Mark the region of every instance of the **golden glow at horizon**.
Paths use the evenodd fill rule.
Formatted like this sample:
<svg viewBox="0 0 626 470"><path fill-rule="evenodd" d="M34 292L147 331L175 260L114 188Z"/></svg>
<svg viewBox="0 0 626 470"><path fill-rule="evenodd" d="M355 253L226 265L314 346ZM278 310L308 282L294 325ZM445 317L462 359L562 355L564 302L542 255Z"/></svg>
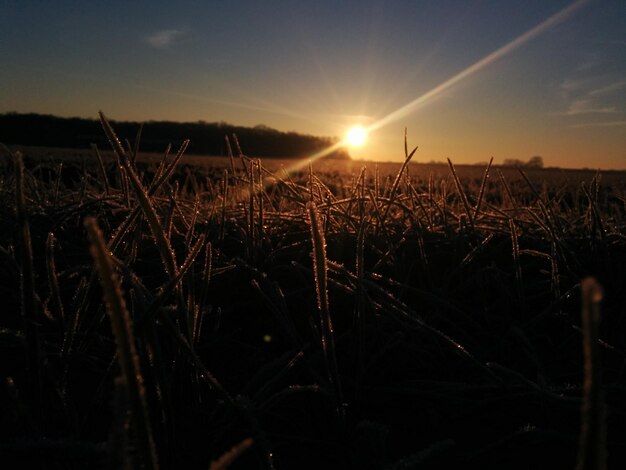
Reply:
<svg viewBox="0 0 626 470"><path fill-rule="evenodd" d="M345 142L348 146L355 147L359 147L363 145L367 139L367 132L363 127L359 126L352 126L347 132L345 138Z"/></svg>
<svg viewBox="0 0 626 470"><path fill-rule="evenodd" d="M408 103L400 107L366 127L356 126L350 129L344 139L328 147L289 167L286 172L295 171L316 160L330 154L342 147L347 145L355 147L364 143L368 134L407 116L429 101L493 63L512 52L536 37L546 32L565 20L582 7L590 2L590 0L575 0L574 2L514 39L461 71Z"/></svg>

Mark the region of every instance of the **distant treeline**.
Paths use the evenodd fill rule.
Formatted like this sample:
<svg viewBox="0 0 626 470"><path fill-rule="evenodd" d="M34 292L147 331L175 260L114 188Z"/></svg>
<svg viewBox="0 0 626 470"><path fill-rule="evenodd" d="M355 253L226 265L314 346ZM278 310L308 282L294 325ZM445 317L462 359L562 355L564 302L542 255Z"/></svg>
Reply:
<svg viewBox="0 0 626 470"><path fill-rule="evenodd" d="M532 156L527 162L517 159L506 159L502 162L502 166L509 166L525 168L543 168L544 166L543 157L539 156Z"/></svg>
<svg viewBox="0 0 626 470"><path fill-rule="evenodd" d="M294 158L308 156L335 143L337 139L300 134L293 132L283 132L261 125L252 128L237 126L222 122L210 123L202 121L191 123L184 123L164 121L149 121L144 123L140 141L140 151L149 152L162 152L170 142L175 147L186 139L191 139L187 153L199 155L227 155L226 136L230 136L233 144L233 152L237 152L231 136L236 135L244 153L249 156L260 157ZM49 147L76 148L89 148L92 143L102 148L108 148L108 143L98 120L78 118L63 118L50 115L11 113L0 114L0 142L7 144ZM110 121L121 140L126 139L133 144L141 123L122 121ZM338 150L331 157L348 158L346 150Z"/></svg>

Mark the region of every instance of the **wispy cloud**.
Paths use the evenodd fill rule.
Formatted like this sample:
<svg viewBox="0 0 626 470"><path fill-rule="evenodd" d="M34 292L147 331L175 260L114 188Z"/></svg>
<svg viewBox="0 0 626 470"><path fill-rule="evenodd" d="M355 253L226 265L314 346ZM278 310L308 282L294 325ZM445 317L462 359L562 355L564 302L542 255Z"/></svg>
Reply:
<svg viewBox="0 0 626 470"><path fill-rule="evenodd" d="M584 85L585 81L580 79L566 78L560 83L559 87L562 92L569 93L574 92L581 89Z"/></svg>
<svg viewBox="0 0 626 470"><path fill-rule="evenodd" d="M620 80L593 90L588 93L588 96L593 96L604 95L612 93L626 87L626 80Z"/></svg>
<svg viewBox="0 0 626 470"><path fill-rule="evenodd" d="M619 120L615 121L610 121L594 122L574 124L569 127L571 128L578 128L601 127L626 127L626 120Z"/></svg>
<svg viewBox="0 0 626 470"><path fill-rule="evenodd" d="M144 41L154 48L161 49L169 49L174 45L182 42L190 36L187 31L176 29L164 29L156 32L144 38Z"/></svg>
<svg viewBox="0 0 626 470"><path fill-rule="evenodd" d="M579 99L571 102L567 110L561 114L569 115L592 114L612 114L618 112L616 106L600 106L592 100L588 99Z"/></svg>
<svg viewBox="0 0 626 470"><path fill-rule="evenodd" d="M571 116L589 114L599 115L621 113L621 105L625 102L623 93L626 88L626 77L613 75L578 76L577 74L572 77L567 77L559 84L558 93L564 109L555 114Z"/></svg>

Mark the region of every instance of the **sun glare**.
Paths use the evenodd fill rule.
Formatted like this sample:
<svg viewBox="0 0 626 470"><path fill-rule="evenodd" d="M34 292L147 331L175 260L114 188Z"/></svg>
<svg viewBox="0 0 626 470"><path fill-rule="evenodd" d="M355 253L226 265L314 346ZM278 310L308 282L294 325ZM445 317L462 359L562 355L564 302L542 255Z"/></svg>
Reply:
<svg viewBox="0 0 626 470"><path fill-rule="evenodd" d="M350 128L346 134L345 141L347 145L355 147L361 146L366 142L367 134L364 128L359 126L355 126Z"/></svg>

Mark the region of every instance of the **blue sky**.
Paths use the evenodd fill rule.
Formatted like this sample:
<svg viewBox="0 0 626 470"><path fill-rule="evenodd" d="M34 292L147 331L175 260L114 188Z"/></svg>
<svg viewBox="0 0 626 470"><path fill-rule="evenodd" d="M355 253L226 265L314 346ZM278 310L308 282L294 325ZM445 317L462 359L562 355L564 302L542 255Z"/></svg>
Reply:
<svg viewBox="0 0 626 470"><path fill-rule="evenodd" d="M614 0L581 2L524 0L520 1L280 1L80 2L60 1L5 1L0 6L0 111L40 112L68 116L94 117L100 108L113 119L197 121L224 121L244 125L264 124L282 130L340 137L351 124L374 125L390 114L395 117L370 135L367 146L350 151L356 159L401 160L404 128L408 128L410 143L420 146L415 160L444 160L447 156L460 163L542 155L548 164L575 167L626 168L626 1ZM510 51L400 114L392 114L558 13L562 17Z"/></svg>

